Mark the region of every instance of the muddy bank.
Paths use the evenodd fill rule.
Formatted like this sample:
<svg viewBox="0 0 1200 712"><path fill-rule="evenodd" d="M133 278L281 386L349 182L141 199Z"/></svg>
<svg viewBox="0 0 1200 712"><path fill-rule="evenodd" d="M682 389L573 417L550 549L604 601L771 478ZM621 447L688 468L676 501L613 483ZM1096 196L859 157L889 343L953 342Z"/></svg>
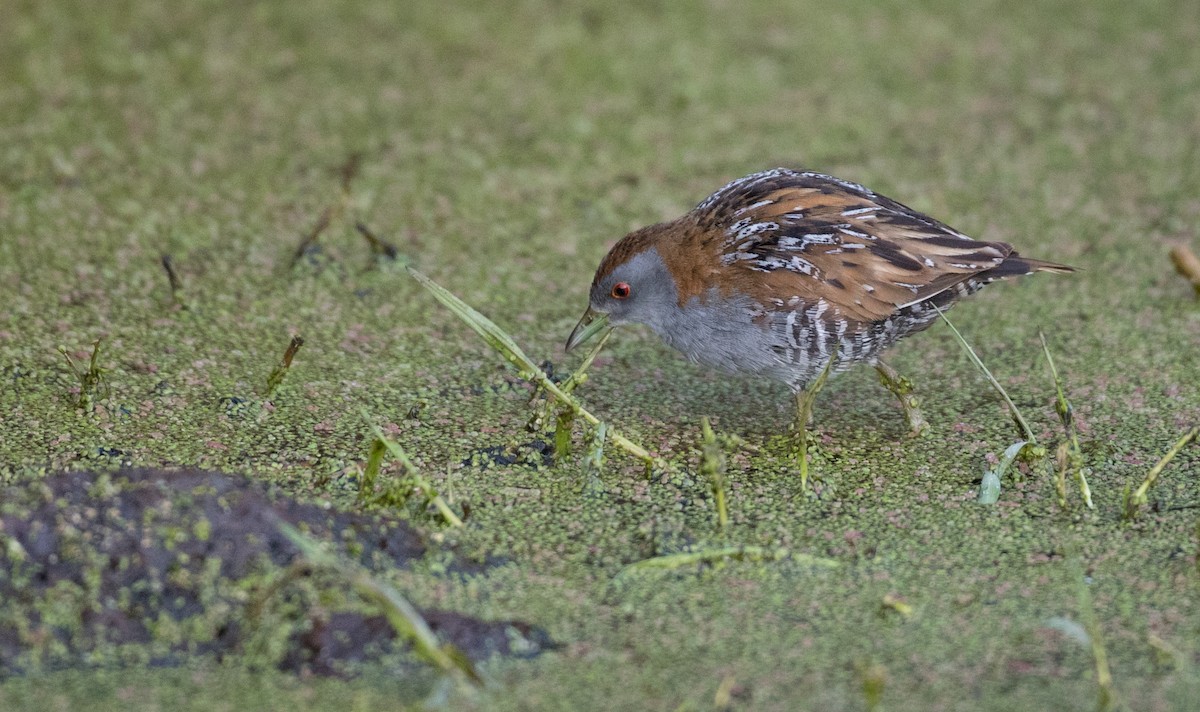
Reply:
<svg viewBox="0 0 1200 712"><path fill-rule="evenodd" d="M79 472L57 474L5 488L0 496L0 675L83 665L135 664L172 665L194 656L241 659L252 665L323 674L349 674L360 664L392 658L406 664L404 649L383 617L358 600L334 574L306 567L294 545L281 534L276 523L282 520L322 541L331 542L338 553L376 572L412 566L434 550L419 532L401 520L370 514L342 511L295 500L244 476L190 470L174 471L142 469L107 473ZM535 655L551 643L541 630L520 621L482 621L453 611L423 611L434 632L478 661L494 654Z"/></svg>

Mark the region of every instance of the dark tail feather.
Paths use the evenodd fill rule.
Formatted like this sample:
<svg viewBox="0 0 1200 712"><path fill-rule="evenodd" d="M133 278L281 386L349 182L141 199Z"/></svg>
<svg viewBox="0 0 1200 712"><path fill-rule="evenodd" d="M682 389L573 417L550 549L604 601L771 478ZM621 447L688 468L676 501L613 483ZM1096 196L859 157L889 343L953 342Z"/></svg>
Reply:
<svg viewBox="0 0 1200 712"><path fill-rule="evenodd" d="M991 281L1008 277L1021 276L1041 271L1060 273L1070 273L1076 270L1072 267L1057 263L1031 258L1023 257L1013 251L1002 263L997 266L974 275L973 279Z"/></svg>
<svg viewBox="0 0 1200 712"><path fill-rule="evenodd" d="M998 265L987 270L968 276L964 279L918 301L927 301L943 309L948 308L959 299L972 294L995 280L1026 275L1041 271L1060 273L1076 272L1075 268L1061 264L1037 259L1021 257L1018 253L1012 252Z"/></svg>

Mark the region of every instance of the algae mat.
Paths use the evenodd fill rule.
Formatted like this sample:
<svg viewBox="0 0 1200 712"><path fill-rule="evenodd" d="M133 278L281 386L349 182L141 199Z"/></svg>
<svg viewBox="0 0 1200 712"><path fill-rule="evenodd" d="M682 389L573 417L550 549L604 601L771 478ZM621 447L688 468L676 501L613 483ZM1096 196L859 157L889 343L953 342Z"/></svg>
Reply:
<svg viewBox="0 0 1200 712"><path fill-rule="evenodd" d="M32 486L49 472L140 466L244 472L306 502L352 511L371 442L362 407L466 521L458 530L414 501L388 512L477 569L423 564L380 572L422 609L535 624L562 647L533 659L498 656L480 666L490 684L474 694L442 687L433 671L404 666L319 681L201 656L183 667L97 666L12 676L0 684L0 706L15 708L397 708L442 692L453 709L1093 709L1101 696L1093 643L1103 641L1118 706L1187 710L1198 694L1197 446L1184 449L1163 472L1136 522L1122 521L1123 497L1182 433L1200 421L1200 310L1165 255L1172 244L1199 246L1200 8L1194 3L1071 3L1016 9L1000 3L643 3L628 8L568 1L505 4L363 3L6 3L0 37L0 463L5 486ZM1051 449L1063 436L1037 331L1045 330L1074 409L1096 507L1087 511L1072 486L1061 508L1052 478L1036 468L1005 482L996 506L976 504L981 474L1016 438L1001 404L942 326L903 344L893 360L919 387L932 428L922 441L905 440L902 416L867 368L833 379L817 401L819 440L812 467L820 496L803 492L780 447L791 400L781 388L700 371L636 328L615 334L578 393L592 410L678 467L648 481L638 464L609 447L599 489L579 457L549 460L546 435L526 432L531 389L397 266L409 260L507 329L528 353L563 374L575 365L560 349L583 304L594 263L626 230L677 215L729 178L777 164L806 166L858 181L973 233L1082 270L991 287L954 310L955 321ZM729 450L729 528L719 533L698 458L699 418L747 443ZM715 562L617 577L630 564L655 556L745 545L788 550L790 558ZM82 369L98 339L104 384L82 386L59 347ZM269 376L295 334L306 340L281 384L265 397ZM397 249L396 261L377 255L354 227L356 220ZM172 293L162 257L168 255L179 287Z"/></svg>

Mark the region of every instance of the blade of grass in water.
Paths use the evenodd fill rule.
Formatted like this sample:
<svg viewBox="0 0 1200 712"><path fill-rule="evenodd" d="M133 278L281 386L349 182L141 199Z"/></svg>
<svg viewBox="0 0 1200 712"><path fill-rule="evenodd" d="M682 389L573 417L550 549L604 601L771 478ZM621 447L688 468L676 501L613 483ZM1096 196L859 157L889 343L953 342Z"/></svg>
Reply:
<svg viewBox="0 0 1200 712"><path fill-rule="evenodd" d="M281 360L269 375L263 394L263 398L271 398L282 383L292 364L295 356L306 341L299 335L293 336Z"/></svg>
<svg viewBox="0 0 1200 712"><path fill-rule="evenodd" d="M520 376L538 385L594 427L599 426L601 421L587 410L571 395L563 390L549 378L547 374L530 359L508 334L493 322L431 279L410 266L407 271L438 300L464 321L498 352L517 368ZM665 467L665 463L651 456L647 450L609 427L606 434L615 444L650 467Z"/></svg>
<svg viewBox="0 0 1200 712"><path fill-rule="evenodd" d="M614 331L610 327L598 338L570 377L560 384L561 390L567 393L571 393L588 379L587 371Z"/></svg>
<svg viewBox="0 0 1200 712"><path fill-rule="evenodd" d="M421 475L407 454L399 444L386 436L380 428L372 423L369 414L364 407L360 412L374 435L375 439L364 476L364 492L369 482L372 487L382 461L382 454L379 450L385 450L404 466L407 478L438 511L450 526L463 527L463 522L449 506L428 480Z"/></svg>
<svg viewBox="0 0 1200 712"><path fill-rule="evenodd" d="M452 646L441 644L419 612L393 587L377 579L364 570L330 553L317 541L303 534L286 522L278 521L277 525L282 534L294 544L305 558L315 566L331 569L341 574L360 596L378 606L399 637L409 641L417 655L447 674L463 678L477 685L482 683L482 679L469 659Z"/></svg>
<svg viewBox="0 0 1200 712"><path fill-rule="evenodd" d="M1143 481L1135 491L1130 493L1126 489L1124 519L1131 520L1136 517L1141 507L1148 503L1148 490L1154 485L1164 469L1178 454L1186 446L1200 437L1200 426L1192 428L1179 439L1147 474Z"/></svg>
<svg viewBox="0 0 1200 712"><path fill-rule="evenodd" d="M951 330L974 365L980 370L1007 405L1010 415L1020 432L1022 439L1030 443L1037 442L1030 427L1004 389L961 334L937 305L932 305L946 324Z"/></svg>
<svg viewBox="0 0 1200 712"><path fill-rule="evenodd" d="M1021 452L1029 443L1025 441L1018 441L1007 448L995 467L985 471L978 496L978 502L982 504L994 504L998 501L1001 487L1001 479L1007 472Z"/></svg>
<svg viewBox="0 0 1200 712"><path fill-rule="evenodd" d="M1065 395L1065 388L1057 370L1044 333L1039 330L1039 335L1056 389L1056 411L1068 435L1068 440L1065 449L1060 448L1059 459L1059 480L1057 484L1060 506L1066 507L1065 492L1065 477L1068 470L1073 473L1078 483L1086 506L1090 509L1094 509L1090 488L1083 468L1083 457L1078 438L1071 406Z"/></svg>
<svg viewBox="0 0 1200 712"><path fill-rule="evenodd" d="M555 422L555 458L564 458L569 457L571 433L576 413L570 408L559 405L560 409L556 416L554 411L558 402L554 397L546 399L542 406L535 412L526 425L527 430L534 432L541 432L545 424L553 417ZM598 338L572 374L558 385L561 391L569 394L589 379L587 371L611 335L613 329L608 329ZM542 389L539 385L531 399L531 403L541 393Z"/></svg>
<svg viewBox="0 0 1200 712"><path fill-rule="evenodd" d="M1089 643L1092 654L1098 693L1097 708L1098 712L1105 712L1118 701L1104 643L1091 594L1081 564L1077 561L1074 572L1077 582L1077 596L1079 612L1089 639Z"/></svg>

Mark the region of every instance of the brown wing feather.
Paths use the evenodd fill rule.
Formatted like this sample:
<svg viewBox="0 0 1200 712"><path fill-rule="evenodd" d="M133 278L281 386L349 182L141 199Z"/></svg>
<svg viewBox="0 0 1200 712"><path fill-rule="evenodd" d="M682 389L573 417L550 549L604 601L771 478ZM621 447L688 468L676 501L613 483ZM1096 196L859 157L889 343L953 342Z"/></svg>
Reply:
<svg viewBox="0 0 1200 712"><path fill-rule="evenodd" d="M847 317L865 322L882 320L904 307L933 297L974 276L1000 267L1014 252L1008 243L976 241L940 222L856 184L820 174L778 169L744 178L723 188L695 209L693 216L705 230L725 236L719 248L721 262L729 267L739 289L771 301L824 299ZM1061 267L1024 259L1033 269Z"/></svg>

